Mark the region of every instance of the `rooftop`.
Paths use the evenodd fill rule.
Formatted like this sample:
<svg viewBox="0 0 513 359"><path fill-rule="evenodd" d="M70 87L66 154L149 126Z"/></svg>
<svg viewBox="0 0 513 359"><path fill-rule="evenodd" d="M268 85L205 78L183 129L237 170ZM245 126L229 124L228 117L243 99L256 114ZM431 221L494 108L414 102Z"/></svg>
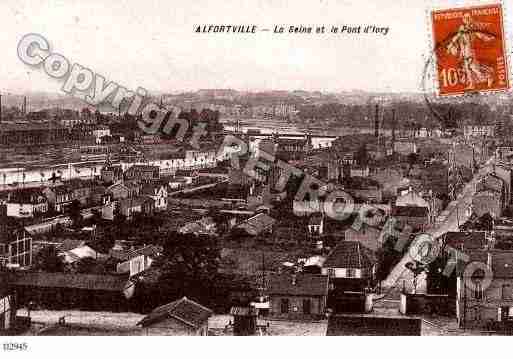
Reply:
<svg viewBox="0 0 513 359"><path fill-rule="evenodd" d="M371 267L374 261L374 257L370 250L361 245L361 243L356 241L340 241L337 245L331 252L324 263L323 267L328 268L367 268Z"/></svg>
<svg viewBox="0 0 513 359"><path fill-rule="evenodd" d="M157 322L170 318L173 318L180 321L188 326L195 328L198 328L206 322L213 313L211 310L185 297L157 308L156 308L139 322L136 324L145 327Z"/></svg>
<svg viewBox="0 0 513 359"><path fill-rule="evenodd" d="M285 295L321 296L328 295L328 276L301 273L297 273L292 275L288 274L277 274L270 276L269 280L268 289L268 294Z"/></svg>
<svg viewBox="0 0 513 359"><path fill-rule="evenodd" d="M12 284L16 286L27 286L51 288L69 288L95 290L108 291L123 291L128 281L128 276L124 275L106 275L84 274L56 273L42 272L13 272L11 278Z"/></svg>

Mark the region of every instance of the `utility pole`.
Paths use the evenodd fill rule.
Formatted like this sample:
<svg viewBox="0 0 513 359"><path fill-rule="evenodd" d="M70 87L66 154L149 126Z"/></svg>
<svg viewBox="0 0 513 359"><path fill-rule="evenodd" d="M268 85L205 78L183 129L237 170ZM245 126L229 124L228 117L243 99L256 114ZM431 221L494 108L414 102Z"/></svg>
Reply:
<svg viewBox="0 0 513 359"><path fill-rule="evenodd" d="M459 213L459 208L457 204L456 206L457 222L458 228L458 232L460 228Z"/></svg>

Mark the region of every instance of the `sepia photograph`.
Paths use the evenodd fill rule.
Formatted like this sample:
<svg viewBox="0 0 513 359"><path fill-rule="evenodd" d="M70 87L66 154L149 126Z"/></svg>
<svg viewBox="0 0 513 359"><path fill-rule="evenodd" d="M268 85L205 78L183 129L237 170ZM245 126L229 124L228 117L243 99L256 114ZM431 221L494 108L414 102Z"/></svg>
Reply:
<svg viewBox="0 0 513 359"><path fill-rule="evenodd" d="M202 357L226 350L228 344L189 336L339 337L335 343L351 343L341 337L467 336L513 336L513 95L511 91L511 59L513 36L513 0L293 1L289 0L219 1L2 0L0 5L2 61L0 68L0 354L37 353L44 345L99 348L103 336L126 348L123 356L150 355L140 349L151 340L131 337L183 337L156 342L161 350L184 343L202 350ZM257 354L242 338L230 340L227 355ZM382 337L371 344L355 340L354 354L387 343ZM302 339L273 344L298 349ZM70 336L69 341L35 338Z"/></svg>

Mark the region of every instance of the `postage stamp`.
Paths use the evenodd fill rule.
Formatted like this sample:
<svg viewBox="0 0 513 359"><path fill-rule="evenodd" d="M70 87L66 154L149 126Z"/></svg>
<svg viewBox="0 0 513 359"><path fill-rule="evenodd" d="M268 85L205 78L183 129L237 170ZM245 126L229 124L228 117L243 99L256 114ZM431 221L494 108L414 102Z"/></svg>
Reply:
<svg viewBox="0 0 513 359"><path fill-rule="evenodd" d="M457 95L472 92L504 91L510 88L504 33L502 8L500 4L493 5L436 10L431 13L432 29L435 48L434 49L436 64L436 78L438 82L438 92L440 96Z"/></svg>

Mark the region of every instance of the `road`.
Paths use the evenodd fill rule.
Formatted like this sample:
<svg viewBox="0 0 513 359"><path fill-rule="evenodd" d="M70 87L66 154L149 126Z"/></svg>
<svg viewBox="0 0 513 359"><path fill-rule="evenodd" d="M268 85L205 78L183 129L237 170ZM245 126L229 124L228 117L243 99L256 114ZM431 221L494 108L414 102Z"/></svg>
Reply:
<svg viewBox="0 0 513 359"><path fill-rule="evenodd" d="M472 180L466 184L463 190L456 200L450 204L448 210L451 212L443 222L435 224L430 228L424 231L436 239L448 231L459 231L458 222L462 225L468 218L467 209L472 202L472 198L475 193L476 183L485 175L491 172L494 164L494 158L492 157L484 164L474 176ZM410 293L413 289L413 275L411 271L405 267L405 264L413 260L408 250L403 257L391 271L387 277L382 283L382 288L389 293L397 293L394 288L400 290L404 286ZM426 276L423 272L417 279L417 292L422 293L426 291Z"/></svg>

